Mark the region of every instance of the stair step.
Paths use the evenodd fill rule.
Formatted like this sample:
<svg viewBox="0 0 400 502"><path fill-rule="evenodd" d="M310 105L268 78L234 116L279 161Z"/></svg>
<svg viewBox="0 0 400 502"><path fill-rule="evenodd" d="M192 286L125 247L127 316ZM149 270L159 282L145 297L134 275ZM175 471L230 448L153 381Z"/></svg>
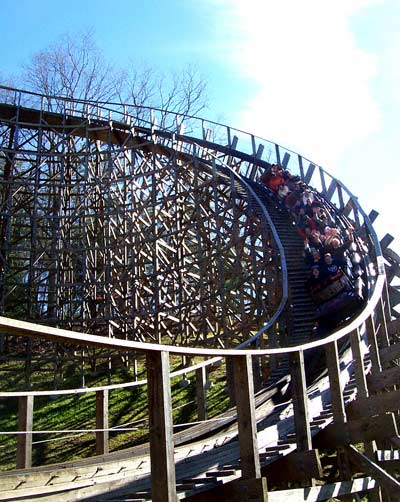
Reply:
<svg viewBox="0 0 400 502"><path fill-rule="evenodd" d="M282 444L278 445L278 444L273 446L267 447L265 447L264 450L265 453L269 453L277 451L280 452L291 447L290 446L289 444Z"/></svg>
<svg viewBox="0 0 400 502"><path fill-rule="evenodd" d="M259 455L260 461L264 461L274 459L272 460L276 460L283 457L282 453L278 452L272 453L262 453Z"/></svg>
<svg viewBox="0 0 400 502"><path fill-rule="evenodd" d="M182 482L185 483L192 483L195 485L207 484L212 485L217 485L222 483L222 481L217 480L213 477L194 477L196 478L191 478L183 479Z"/></svg>
<svg viewBox="0 0 400 502"><path fill-rule="evenodd" d="M206 472L206 476L209 477L222 477L234 475L237 472L233 469L225 469L227 470L222 469L217 471L212 471Z"/></svg>

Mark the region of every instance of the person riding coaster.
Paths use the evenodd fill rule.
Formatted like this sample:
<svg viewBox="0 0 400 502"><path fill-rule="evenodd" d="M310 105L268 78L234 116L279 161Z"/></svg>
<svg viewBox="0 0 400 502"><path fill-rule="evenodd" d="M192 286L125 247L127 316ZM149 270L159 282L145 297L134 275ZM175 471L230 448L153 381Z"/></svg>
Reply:
<svg viewBox="0 0 400 502"><path fill-rule="evenodd" d="M321 322L328 321L332 324L345 320L347 316L346 312L350 309L351 311L360 304L360 300L350 280L340 268L336 274L324 277L320 290L311 295L314 301L317 305L316 312L317 319Z"/></svg>

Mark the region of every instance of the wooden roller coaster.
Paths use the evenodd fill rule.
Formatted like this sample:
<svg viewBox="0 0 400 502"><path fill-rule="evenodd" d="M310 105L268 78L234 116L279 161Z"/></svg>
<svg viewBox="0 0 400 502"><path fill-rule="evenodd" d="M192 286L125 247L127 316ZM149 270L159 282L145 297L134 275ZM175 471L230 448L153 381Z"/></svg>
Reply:
<svg viewBox="0 0 400 502"><path fill-rule="evenodd" d="M0 471L0 500L83 501L269 501L273 502L343 500L398 501L400 496L400 440L398 434L400 393L399 292L398 285L400 258L390 249L391 235L379 242L372 224L378 213L365 214L355 195L321 167L276 144L221 125L160 110L118 104L75 101L1 87L0 116L0 365L13 350L23 364L26 391L13 391L3 384L0 400L19 401L15 430L0 432L0 436L16 435L15 469ZM288 206L260 181L273 164L284 167L317 200L341 232L352 231L352 244L346 252L346 281L355 300L339 308L323 303L324 322L316 329L322 310L307 293L306 282L309 272L303 256L304 246ZM94 394L96 399L95 426L87 431L95 435L96 455L57 464L32 465L33 436L57 431L36 431L33 418L35 400L72 394ZM146 386L148 399L148 442L111 452L109 396L114 389ZM177 427L172 418L171 377L194 377L197 420ZM231 403L225 412L208 420L208 374L217 366L223 374ZM136 367L138 358L145 362L146 379L112 385L113 371L120 365ZM36 363L54 365L54 390L35 390L31 385ZM79 368L82 386L74 389L61 389L56 370L67 363ZM110 385L85 387L85 370L104 360ZM324 474L326 462L333 459L337 468L330 478ZM171 361L181 360L179 368L170 369Z"/></svg>

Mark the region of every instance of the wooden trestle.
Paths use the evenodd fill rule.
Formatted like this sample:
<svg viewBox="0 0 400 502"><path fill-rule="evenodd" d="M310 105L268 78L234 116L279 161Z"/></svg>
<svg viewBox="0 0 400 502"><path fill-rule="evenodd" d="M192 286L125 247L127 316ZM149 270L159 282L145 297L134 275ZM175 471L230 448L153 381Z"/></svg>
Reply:
<svg viewBox="0 0 400 502"><path fill-rule="evenodd" d="M31 363L37 344L45 345L47 358L77 358L81 363L118 353L124 361L133 361L138 353L146 357L147 381L125 385L147 384L149 409L149 444L110 453L108 397L116 385L70 391L96 393L96 457L50 466L32 466L33 410L36 396L67 392L0 392L0 396L18 399L17 470L0 473L0 500L171 501L320 501L335 498L346 500L368 492L371 501L397 501L400 492L398 419L400 411L399 389L400 328L397 311L400 258L389 248L390 235L379 243L369 218L347 188L321 168L285 148L246 135L249 147L237 150L240 133L225 127L226 138L211 141L212 130L203 121L174 117L174 129L158 129L152 112L150 122L135 121L126 110L107 109L108 120L99 116L100 104L64 102L61 98L41 97L41 105L0 104L0 316L1 349L25 336L26 382L30 382ZM304 270L297 256L302 243L295 241L293 226L256 183L261 173L273 160L297 172L303 182L312 186L335 212L343 228L354 227L363 273L365 301L354 315L321 340L312 340L313 307L304 295ZM174 434L170 385L170 360L173 355L189 362L181 372L194 374L199 423ZM216 362L224 368L234 405L216 422L207 421L207 371ZM340 478L323 480L324 461L334 449ZM308 359L323 354L326 362L320 371L306 376ZM194 133L184 136L182 127L187 123ZM28 95L16 92L22 100Z"/></svg>

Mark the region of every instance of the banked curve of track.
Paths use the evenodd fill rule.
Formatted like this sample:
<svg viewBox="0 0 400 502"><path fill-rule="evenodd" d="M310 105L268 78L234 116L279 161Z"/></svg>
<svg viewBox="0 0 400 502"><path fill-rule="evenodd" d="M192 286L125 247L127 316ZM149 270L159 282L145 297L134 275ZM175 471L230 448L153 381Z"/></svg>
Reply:
<svg viewBox="0 0 400 502"><path fill-rule="evenodd" d="M14 491L15 500L30 496L37 488L28 488L29 480L36 485L33 480L39 477L44 480L41 500L51 500L57 490L72 500L88 499L94 495L98 501L101 492L116 492L112 495L119 498L127 490L141 494L145 500L149 495L149 463L147 446L142 446L125 453L120 452L97 458L55 466L28 469L23 472L1 475L2 480L9 489L2 500L13 500L4 497L10 497ZM208 430L208 439L196 440L204 431L192 429L177 435L176 444L177 489L181 497L186 497L190 493L203 490L212 490L219 485L241 477L238 443L233 440L238 436L232 409L230 410L224 423L227 428L220 432ZM256 397L257 407L257 419L260 425L259 434L259 446L263 464L268 464L295 449L296 445L293 441L294 422L292 404L284 401L277 405L272 405L272 398L281 392L279 377L283 376L283 386L287 383L286 374L279 375L272 387L260 391ZM266 208L272 221L275 225L285 253L289 258L284 262L290 277L291 266L297 266L295 273L299 273L299 261L295 260L300 244L295 244L294 230L282 214L274 212L274 208L270 206ZM314 382L308 390L313 419L318 426L314 428L314 432L333 421L328 407L318 407L322 394L326 395L326 377L322 377ZM310 340L311 324L309 314L305 323L301 311L294 313L294 325L299 328L293 341L295 346L300 345ZM347 350L342 354L342 364L348 401L354 399L353 362ZM383 288L379 261L380 251L379 247L375 250L378 260L376 270L378 279L371 283L369 293L377 304L381 294L378 290L372 295L374 288ZM24 488L16 490L16 480L24 479ZM286 428L279 430L278 423L284 419L287 423ZM367 353L367 343L365 338L361 340L362 350ZM211 142L207 147L214 152L219 146ZM216 168L223 174L227 167L222 164ZM207 142L198 142L196 147L204 149ZM11 328L14 322L10 322L8 328L18 333L18 327ZM289 287L293 290L299 285L289 281ZM344 327L337 336L342 337L347 334ZM211 350L204 353L216 354L224 352ZM263 164L253 157L254 166ZM368 304L366 308L373 311L375 305ZM290 259L289 250L297 249ZM70 481L71 472L75 474L75 481ZM192 441L179 447L180 442L187 443L189 436ZM211 164L215 163L215 154L213 153ZM363 252L369 258L370 249ZM96 485L99 493L93 495ZM234 151L235 155L240 158L240 152ZM373 242L377 242L376 235L373 234ZM6 328L7 323L5 319L2 328ZM187 142L193 144L193 140L189 138ZM161 136L170 134L162 131ZM364 228L369 226L365 219ZM264 211L266 209L259 206L259 210ZM312 313L310 304L308 314ZM111 500L109 495L103 499ZM137 480L132 483L132 476ZM63 474L67 479L62 481ZM32 334L36 331L32 326ZM283 348L276 352L284 352ZM357 318L352 322L357 324ZM97 465L97 471L92 470ZM228 153L233 154L231 148ZM153 137L156 132L152 130Z"/></svg>

